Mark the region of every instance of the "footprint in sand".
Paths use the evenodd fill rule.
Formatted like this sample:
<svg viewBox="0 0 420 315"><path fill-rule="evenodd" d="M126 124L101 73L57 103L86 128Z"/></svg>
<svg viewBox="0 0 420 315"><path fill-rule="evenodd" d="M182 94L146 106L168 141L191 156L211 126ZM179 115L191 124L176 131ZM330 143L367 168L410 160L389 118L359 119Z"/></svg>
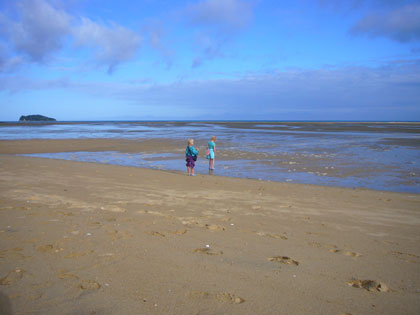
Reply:
<svg viewBox="0 0 420 315"><path fill-rule="evenodd" d="M51 244L46 244L48 245L43 245L38 247L37 250L38 251L42 253L57 253L64 250L62 249L64 248L58 248Z"/></svg>
<svg viewBox="0 0 420 315"><path fill-rule="evenodd" d="M98 290L101 286L100 284L95 281L91 280L83 280L79 287L80 289L85 290Z"/></svg>
<svg viewBox="0 0 420 315"><path fill-rule="evenodd" d="M109 237L113 240L126 239L132 236L128 233L123 231L113 230L109 230L107 233Z"/></svg>
<svg viewBox="0 0 420 315"><path fill-rule="evenodd" d="M390 290L384 283L373 281L375 280L365 280L351 279L353 280L347 282L348 285L357 288L361 288L370 291L389 292Z"/></svg>
<svg viewBox="0 0 420 315"><path fill-rule="evenodd" d="M188 227L200 226L200 222L198 220L191 218L184 218L183 217L179 218L179 219L183 225L190 226Z"/></svg>
<svg viewBox="0 0 420 315"><path fill-rule="evenodd" d="M103 206L99 208L102 210L113 212L120 213L126 212L126 210L125 209L118 206L112 205L108 205L104 207Z"/></svg>
<svg viewBox="0 0 420 315"><path fill-rule="evenodd" d="M213 231L224 231L225 229L224 227L217 225L205 224L205 226L208 230Z"/></svg>
<svg viewBox="0 0 420 315"><path fill-rule="evenodd" d="M285 264L298 266L299 264L299 262L289 257L285 256L274 256L276 257L271 257L267 258L269 261L282 263Z"/></svg>
<svg viewBox="0 0 420 315"><path fill-rule="evenodd" d="M79 280L79 277L71 273L66 272L65 270L61 270L60 273L57 274L58 279L67 280Z"/></svg>
<svg viewBox="0 0 420 315"><path fill-rule="evenodd" d="M71 258L78 258L82 257L86 255L92 254L95 251L91 250L89 250L85 252L72 252L68 254L65 256L63 257L68 259Z"/></svg>
<svg viewBox="0 0 420 315"><path fill-rule="evenodd" d="M179 229L181 230L177 230L173 232L172 233L176 235L183 235L188 231L185 229Z"/></svg>
<svg viewBox="0 0 420 315"><path fill-rule="evenodd" d="M255 232L256 235L260 236L273 238L277 239L288 240L288 239L285 235L279 234L275 234L264 232Z"/></svg>
<svg viewBox="0 0 420 315"><path fill-rule="evenodd" d="M419 263L420 261L420 257L417 255L409 253L405 253L397 251L390 251L386 253L389 254L399 258L407 262L415 263Z"/></svg>
<svg viewBox="0 0 420 315"><path fill-rule="evenodd" d="M216 251L209 248L198 248L193 250L194 253L199 253L209 255L221 255L224 253L221 251Z"/></svg>
<svg viewBox="0 0 420 315"><path fill-rule="evenodd" d="M100 222L97 221L88 223L90 226L99 227L103 226L104 225Z"/></svg>
<svg viewBox="0 0 420 315"><path fill-rule="evenodd" d="M64 216L74 216L74 214L72 212L58 211L55 213L60 214Z"/></svg>
<svg viewBox="0 0 420 315"><path fill-rule="evenodd" d="M23 275L25 271L21 269L16 269L14 270L9 272L5 277L1 278L0 279L0 285L9 285L14 283L23 278Z"/></svg>
<svg viewBox="0 0 420 315"><path fill-rule="evenodd" d="M74 280L78 280L79 278L78 276L73 274L67 273L61 273L57 275L58 278L64 280L69 280L67 279Z"/></svg>
<svg viewBox="0 0 420 315"><path fill-rule="evenodd" d="M245 302L246 301L242 298L233 294L224 292L218 292L214 293L201 291L191 291L186 295L193 298L210 299L225 303L234 304L241 304Z"/></svg>
<svg viewBox="0 0 420 315"><path fill-rule="evenodd" d="M146 233L153 236L157 236L164 237L166 236L164 234L157 231L151 231Z"/></svg>
<svg viewBox="0 0 420 315"><path fill-rule="evenodd" d="M22 259L29 258L32 256L26 256L21 253L22 250L23 252L23 248L12 248L14 249L1 250L0 253L0 258L5 258L18 259Z"/></svg>
<svg viewBox="0 0 420 315"><path fill-rule="evenodd" d="M358 257L363 256L360 253L348 251L344 251L339 249L330 249L329 252L333 253L337 253L347 256L354 257Z"/></svg>

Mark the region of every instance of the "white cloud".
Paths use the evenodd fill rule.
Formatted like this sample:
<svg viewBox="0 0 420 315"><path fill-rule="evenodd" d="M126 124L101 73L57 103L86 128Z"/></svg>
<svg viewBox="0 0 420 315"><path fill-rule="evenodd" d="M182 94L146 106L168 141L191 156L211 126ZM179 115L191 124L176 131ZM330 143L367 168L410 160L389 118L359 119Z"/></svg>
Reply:
<svg viewBox="0 0 420 315"><path fill-rule="evenodd" d="M114 24L110 27L96 23L87 18L82 18L80 25L76 27L72 33L75 39L76 45L92 47L96 50L96 59L98 63L108 65L108 73L112 73L116 66L121 63L132 59L135 53L140 46L141 38L138 34L124 27Z"/></svg>
<svg viewBox="0 0 420 315"><path fill-rule="evenodd" d="M7 50L3 47L0 52L0 71L7 71L13 69L18 65L26 62L49 63L62 48L66 39L73 40L80 48L91 47L96 53L96 63L100 65L106 65L110 74L119 64L131 60L140 46L141 39L139 35L133 31L120 25L113 23L107 26L98 24L85 17L77 18L60 9L54 8L51 1L43 0L24 0L10 5L9 16L0 13L0 32L3 36L2 46L7 46Z"/></svg>
<svg viewBox="0 0 420 315"><path fill-rule="evenodd" d="M33 62L45 62L52 54L61 48L63 39L70 32L70 23L71 17L65 12L54 8L45 1L41 0L26 0L18 3L19 13L19 20L14 21L3 15L0 18L0 24L2 28L2 32L6 37L15 51L22 54L27 57Z"/></svg>

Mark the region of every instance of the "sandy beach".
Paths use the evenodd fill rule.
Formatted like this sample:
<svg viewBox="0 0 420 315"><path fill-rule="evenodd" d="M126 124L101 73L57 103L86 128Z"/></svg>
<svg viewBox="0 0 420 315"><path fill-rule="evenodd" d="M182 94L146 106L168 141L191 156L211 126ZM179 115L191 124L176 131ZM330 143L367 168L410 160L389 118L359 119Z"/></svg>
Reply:
<svg viewBox="0 0 420 315"><path fill-rule="evenodd" d="M129 152L158 148L165 152L170 145L162 141L73 140L28 140L24 141L0 141L0 314L419 314L420 307L420 195L369 190L282 183L199 174L194 178L179 172L18 156L13 154L27 153L116 149Z"/></svg>

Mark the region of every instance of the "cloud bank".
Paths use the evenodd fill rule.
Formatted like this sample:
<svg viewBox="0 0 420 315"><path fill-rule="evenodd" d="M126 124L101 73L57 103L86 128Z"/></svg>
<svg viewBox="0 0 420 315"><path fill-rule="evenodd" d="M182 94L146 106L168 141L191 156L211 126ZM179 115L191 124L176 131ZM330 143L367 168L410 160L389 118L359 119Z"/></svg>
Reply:
<svg viewBox="0 0 420 315"><path fill-rule="evenodd" d="M344 120L361 119L372 120L376 119L391 120L420 120L420 60L408 60L387 64L377 68L365 67L348 67L328 69L279 71L269 74L257 73L234 79L228 79L176 82L171 84L91 83L84 83L68 80L32 81L22 77L0 81L0 85L4 91L15 92L23 90L39 90L58 89L62 87L99 98L118 101L138 107L138 112L143 112L145 108L154 108L148 114L155 114L157 119L185 119L186 113L194 112L194 117L187 117L193 119L308 119L326 120L331 119Z"/></svg>
<svg viewBox="0 0 420 315"><path fill-rule="evenodd" d="M96 52L96 62L103 64L108 66L108 73L112 73L117 65L121 63L132 59L135 53L140 46L141 38L139 35L128 29L118 25L114 24L109 27L108 26L100 25L87 18L82 18L80 26L79 24L72 33L77 46L85 46L93 48Z"/></svg>

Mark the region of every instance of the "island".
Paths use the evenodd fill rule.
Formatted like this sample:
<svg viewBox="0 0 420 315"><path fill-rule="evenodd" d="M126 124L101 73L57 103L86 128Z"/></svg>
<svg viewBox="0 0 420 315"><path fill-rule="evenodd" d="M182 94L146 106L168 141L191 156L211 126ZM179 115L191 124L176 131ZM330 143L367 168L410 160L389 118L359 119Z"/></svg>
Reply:
<svg viewBox="0 0 420 315"><path fill-rule="evenodd" d="M33 121L56 121L56 119L47 117L42 115L28 115L26 116L22 115L19 119L20 122Z"/></svg>

